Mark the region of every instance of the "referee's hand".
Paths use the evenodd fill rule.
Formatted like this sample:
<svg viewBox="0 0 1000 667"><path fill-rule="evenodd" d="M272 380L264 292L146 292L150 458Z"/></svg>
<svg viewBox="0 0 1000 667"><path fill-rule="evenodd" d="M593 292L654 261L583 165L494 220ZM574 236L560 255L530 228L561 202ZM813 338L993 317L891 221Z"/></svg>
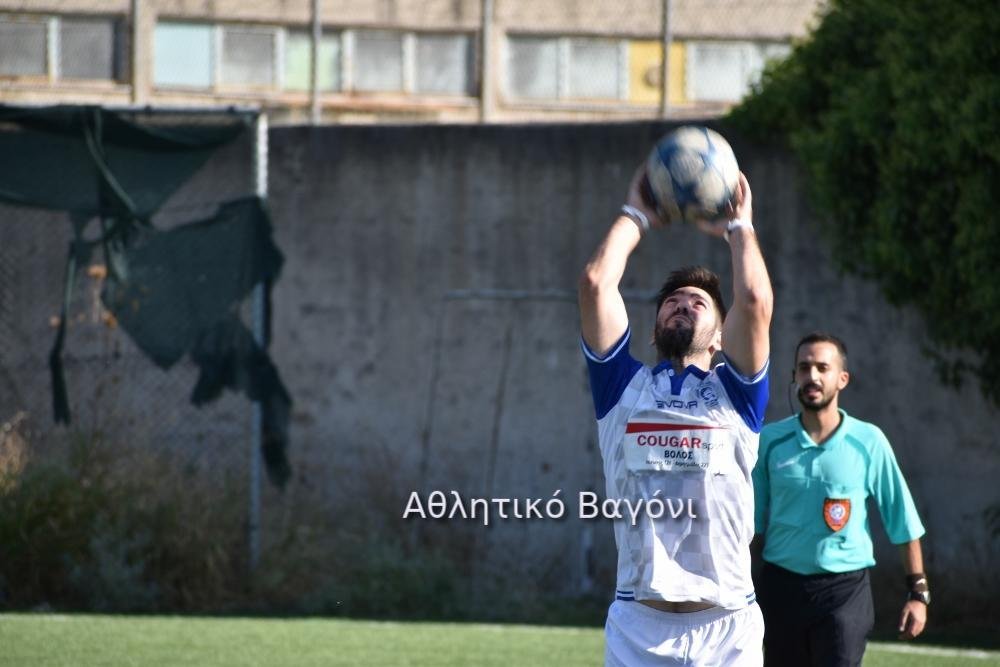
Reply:
<svg viewBox="0 0 1000 667"><path fill-rule="evenodd" d="M927 605L920 601L916 600L908 600L904 605L900 619L899 628L899 639L907 640L911 640L920 635L924 628L926 623L927 611Z"/></svg>

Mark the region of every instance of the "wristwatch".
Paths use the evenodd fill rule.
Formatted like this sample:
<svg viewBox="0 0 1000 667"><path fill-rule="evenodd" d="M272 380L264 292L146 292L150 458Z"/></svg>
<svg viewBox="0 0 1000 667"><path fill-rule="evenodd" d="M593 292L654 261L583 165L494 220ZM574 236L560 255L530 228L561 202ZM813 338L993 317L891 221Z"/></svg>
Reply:
<svg viewBox="0 0 1000 667"><path fill-rule="evenodd" d="M929 606L930 602L930 594L929 590L917 591L910 590L907 595L907 600L913 600L923 602L924 604Z"/></svg>

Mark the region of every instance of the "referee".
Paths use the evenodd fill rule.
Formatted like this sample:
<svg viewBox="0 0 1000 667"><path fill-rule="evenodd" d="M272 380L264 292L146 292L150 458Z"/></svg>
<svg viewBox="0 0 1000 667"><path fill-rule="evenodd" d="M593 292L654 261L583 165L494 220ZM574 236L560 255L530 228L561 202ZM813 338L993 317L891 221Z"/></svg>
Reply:
<svg viewBox="0 0 1000 667"><path fill-rule="evenodd" d="M900 638L911 639L923 632L930 598L919 539L925 532L888 440L877 426L853 418L838 407L838 395L849 383L846 346L836 336L813 332L798 343L793 377L802 412L762 429L758 457L753 473L757 541L763 536L763 566L758 587L759 602L765 621L765 666L805 666L844 667L860 665L875 618L868 571L875 563L866 509L866 498L873 497L891 541L900 546L908 593L899 621Z"/></svg>

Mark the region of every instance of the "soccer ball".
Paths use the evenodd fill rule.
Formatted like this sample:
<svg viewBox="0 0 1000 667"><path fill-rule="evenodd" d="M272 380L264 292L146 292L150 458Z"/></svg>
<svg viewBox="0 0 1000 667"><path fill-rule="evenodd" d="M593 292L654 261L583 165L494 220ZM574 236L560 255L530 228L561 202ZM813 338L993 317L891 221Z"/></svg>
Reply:
<svg viewBox="0 0 1000 667"><path fill-rule="evenodd" d="M727 203L731 201L738 185L739 169L734 153L728 142L717 132L701 126L684 126L663 136L652 149L648 158L646 181L643 185L643 197L665 222L678 221L716 220L725 215Z"/></svg>

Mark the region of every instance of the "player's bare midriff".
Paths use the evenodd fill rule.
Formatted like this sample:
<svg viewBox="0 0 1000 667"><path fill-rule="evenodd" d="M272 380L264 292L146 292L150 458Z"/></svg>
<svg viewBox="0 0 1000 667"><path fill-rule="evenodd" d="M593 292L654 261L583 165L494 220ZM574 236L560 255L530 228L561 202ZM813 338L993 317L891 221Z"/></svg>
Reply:
<svg viewBox="0 0 1000 667"><path fill-rule="evenodd" d="M637 600L644 605L660 611L672 613L690 613L707 610L717 606L711 603L696 601L681 601L677 602L660 600L647 599Z"/></svg>

